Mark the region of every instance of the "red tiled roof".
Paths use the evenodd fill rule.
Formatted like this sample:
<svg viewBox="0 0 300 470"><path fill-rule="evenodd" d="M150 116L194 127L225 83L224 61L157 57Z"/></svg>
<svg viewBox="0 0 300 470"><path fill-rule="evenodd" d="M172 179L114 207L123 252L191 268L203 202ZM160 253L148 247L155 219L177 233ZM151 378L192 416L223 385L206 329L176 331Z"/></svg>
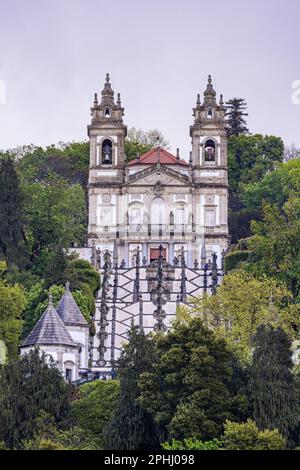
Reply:
<svg viewBox="0 0 300 470"><path fill-rule="evenodd" d="M141 155L139 159L135 159L129 162L128 165L141 164L154 164L158 163L158 160L161 164L176 165L181 165L188 166L188 163L185 161L177 158L169 152L159 147L154 148L156 149L152 149L145 154Z"/></svg>

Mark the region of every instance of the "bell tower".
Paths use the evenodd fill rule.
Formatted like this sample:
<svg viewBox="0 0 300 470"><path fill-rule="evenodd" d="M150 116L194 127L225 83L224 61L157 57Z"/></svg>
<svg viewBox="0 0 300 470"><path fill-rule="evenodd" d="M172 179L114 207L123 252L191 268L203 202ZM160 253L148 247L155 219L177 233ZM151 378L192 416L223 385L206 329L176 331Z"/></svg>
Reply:
<svg viewBox="0 0 300 470"><path fill-rule="evenodd" d="M190 134L192 141L191 165L192 171L192 180L195 188L196 208L196 221L199 232L203 239L203 244L201 248L201 259L212 259L214 252L221 259L222 252L227 250L229 241L228 230L228 192L227 157L227 129L223 96L221 95L218 103L216 99L216 93L213 87L211 76L208 75L208 83L204 95L203 104L198 93L197 97L196 106L193 110L194 122L190 129Z"/></svg>
<svg viewBox="0 0 300 470"><path fill-rule="evenodd" d="M195 182L199 182L210 175L213 178L217 176L218 181L221 178L224 183L227 183L227 130L225 118L225 109L222 94L218 104L216 100L216 93L213 88L211 76L209 74L207 87L204 93L204 99L201 105L199 93L197 97L196 107L193 109L194 123L190 128L190 135L192 139L192 157L193 177Z"/></svg>
<svg viewBox="0 0 300 470"><path fill-rule="evenodd" d="M95 93L93 105L91 109L92 120L90 125L88 125L88 134L90 141L90 157L89 184L95 184L104 180L118 183L123 182L124 176L124 143L127 132L127 128L123 122L124 109L121 105L120 94L117 95L117 101L114 100L114 92L111 87L109 74L107 73L104 87L101 93L101 100L99 104L97 93Z"/></svg>

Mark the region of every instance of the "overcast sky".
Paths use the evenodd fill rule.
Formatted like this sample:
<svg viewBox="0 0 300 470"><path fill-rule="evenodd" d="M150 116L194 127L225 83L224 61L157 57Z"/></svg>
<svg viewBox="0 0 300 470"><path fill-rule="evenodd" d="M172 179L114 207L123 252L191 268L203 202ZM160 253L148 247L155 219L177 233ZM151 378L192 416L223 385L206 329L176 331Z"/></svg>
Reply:
<svg viewBox="0 0 300 470"><path fill-rule="evenodd" d="M300 79L300 0L113 0L0 0L0 97L5 82L6 102L0 105L0 148L9 148L19 145L32 143L44 145L65 141L86 139L86 127L90 120L90 108L94 93L102 90L106 72L110 72L115 93L120 92L125 112L125 124L144 129L159 128L170 142L172 151L180 147L182 157L188 158L190 147L189 127L192 122L192 110L198 93L203 93L210 72L218 95L223 92L225 100L235 96L245 98L248 104L250 132L282 136L286 144L296 143L300 147L300 106L292 103L292 82Z"/></svg>

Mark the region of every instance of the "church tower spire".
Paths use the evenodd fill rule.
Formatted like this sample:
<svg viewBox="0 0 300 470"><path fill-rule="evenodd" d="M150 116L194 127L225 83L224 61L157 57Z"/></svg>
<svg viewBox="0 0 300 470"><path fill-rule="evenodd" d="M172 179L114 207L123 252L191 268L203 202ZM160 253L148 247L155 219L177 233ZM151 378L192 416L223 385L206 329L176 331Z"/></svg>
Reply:
<svg viewBox="0 0 300 470"><path fill-rule="evenodd" d="M202 105L199 94L197 97L196 106L193 110L194 122L190 128L190 134L192 141L192 156L191 161L193 182L198 189L199 195L195 198L199 198L197 202L200 208L200 213L201 225L203 225L203 242L201 254L208 253L208 257L211 257L213 252L218 251L219 259L222 250L227 248L228 244L228 223L227 219L228 205L227 153L227 130L225 116L225 108L222 94L218 103L217 99L217 95L214 89L211 75L209 75L207 85L203 95Z"/></svg>
<svg viewBox="0 0 300 470"><path fill-rule="evenodd" d="M116 189L114 189L125 182L125 153L124 148L127 131L127 127L123 121L124 109L121 105L120 94L117 95L117 101L115 101L114 94L111 84L108 72L105 78L105 82L101 94L101 100L95 93L93 105L91 108L91 122L88 126L88 134L90 142L89 191L89 209L90 213L89 222L89 233L88 235L89 243L96 238L97 229L99 206L102 205L104 200L109 204L114 201ZM107 214L107 226L113 222ZM115 208L111 217L115 216Z"/></svg>

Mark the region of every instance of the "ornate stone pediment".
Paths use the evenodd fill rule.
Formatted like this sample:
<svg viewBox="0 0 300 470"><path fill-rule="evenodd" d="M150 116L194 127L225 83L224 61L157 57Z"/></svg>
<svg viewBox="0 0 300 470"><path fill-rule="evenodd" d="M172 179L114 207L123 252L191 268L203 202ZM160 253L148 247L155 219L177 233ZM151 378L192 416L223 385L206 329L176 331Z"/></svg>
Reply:
<svg viewBox="0 0 300 470"><path fill-rule="evenodd" d="M182 186L188 185L188 178L187 176L169 168L165 168L161 166L158 168L155 166L140 171L130 176L129 179L128 185L133 186L154 185L158 193L159 192L163 192L163 187L171 185Z"/></svg>

